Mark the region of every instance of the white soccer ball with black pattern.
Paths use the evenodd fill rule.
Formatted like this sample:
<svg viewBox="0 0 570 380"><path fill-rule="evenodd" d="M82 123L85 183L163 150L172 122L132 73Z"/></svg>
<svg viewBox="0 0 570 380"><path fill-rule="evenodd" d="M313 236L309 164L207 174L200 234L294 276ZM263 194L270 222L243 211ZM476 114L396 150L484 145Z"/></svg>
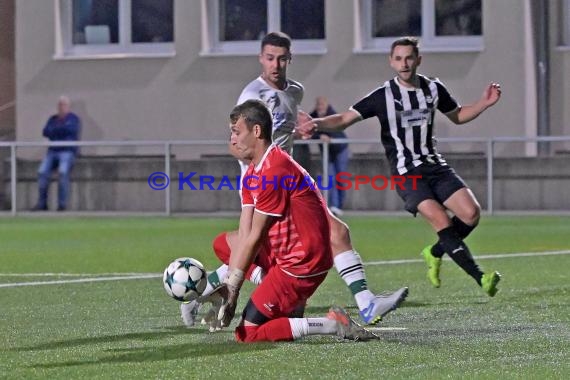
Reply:
<svg viewBox="0 0 570 380"><path fill-rule="evenodd" d="M201 295L205 289L207 284L207 276L206 271L202 263L195 259L187 257L175 259L165 270L163 276L163 284L166 291L169 296L179 301L192 301Z"/></svg>

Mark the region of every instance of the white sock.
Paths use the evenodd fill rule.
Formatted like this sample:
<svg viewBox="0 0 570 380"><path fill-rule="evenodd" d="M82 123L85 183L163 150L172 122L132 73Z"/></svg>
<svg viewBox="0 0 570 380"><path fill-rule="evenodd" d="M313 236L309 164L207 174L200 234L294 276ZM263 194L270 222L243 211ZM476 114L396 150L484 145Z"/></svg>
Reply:
<svg viewBox="0 0 570 380"><path fill-rule="evenodd" d="M227 264L222 264L216 271L210 272L207 277L207 284L202 296L207 296L212 293L215 289L219 287L226 276L229 268Z"/></svg>
<svg viewBox="0 0 570 380"><path fill-rule="evenodd" d="M258 266L252 271L252 272L249 278L249 279L253 284L257 285L261 284L262 281L265 274L262 268Z"/></svg>
<svg viewBox="0 0 570 380"><path fill-rule="evenodd" d="M354 297L358 307L361 310L365 309L369 304L371 300L376 296L368 289L363 265L360 257L357 252L353 250L350 250L339 254L334 257L334 265L342 279L344 280Z"/></svg>
<svg viewBox="0 0 570 380"><path fill-rule="evenodd" d="M337 331L336 321L328 318L324 318L289 318L293 339L298 339L308 335L335 335Z"/></svg>

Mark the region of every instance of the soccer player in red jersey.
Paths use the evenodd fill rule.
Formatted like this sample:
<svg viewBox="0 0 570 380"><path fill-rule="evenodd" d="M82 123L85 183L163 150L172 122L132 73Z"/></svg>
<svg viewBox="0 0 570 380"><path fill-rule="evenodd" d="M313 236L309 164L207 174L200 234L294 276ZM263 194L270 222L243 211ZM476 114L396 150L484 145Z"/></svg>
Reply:
<svg viewBox="0 0 570 380"><path fill-rule="evenodd" d="M355 323L342 308L332 307L326 317L316 318L302 318L306 302L324 280L333 264L330 241L330 229L325 201L308 173L284 151L272 142L271 135L273 122L271 113L261 100L249 100L234 108L230 115L231 125L231 144L243 159L249 161L250 165L243 180L242 204L237 243L230 256L222 258L230 266L221 291L225 301L220 310L219 316L222 326L228 326L234 316L240 290L247 272L254 262L266 272L264 279L254 290L243 312L242 319L235 331L236 340L240 342L279 341L290 341L308 335L337 335L347 339L362 340L375 338L374 334Z"/></svg>
<svg viewBox="0 0 570 380"><path fill-rule="evenodd" d="M291 61L291 38L282 32L270 32L262 39L259 60L262 71L261 75L249 83L243 90L237 102L239 104L251 99L261 100L269 109L273 117L272 142L292 155L295 127L308 123L311 117L299 109L304 93L304 88L301 83L288 78L287 69ZM353 296L361 319L366 325L374 325L399 306L408 295L408 287L402 287L394 292L375 294L369 289L362 260L352 245L349 228L345 223L329 212L331 245L334 266ZM208 298L226 276L227 265L222 265L208 275L208 285L201 299L179 305L185 326L194 326L199 308L203 302L212 302L212 309L207 312L203 322L210 323L211 330L216 328L212 315L216 314L217 300L215 296ZM218 256L227 256L237 238L237 231L219 234L212 243ZM260 266L249 271L247 279L258 285L266 274ZM240 160L241 175L243 179L249 163L240 158L234 147L230 145L230 153Z"/></svg>

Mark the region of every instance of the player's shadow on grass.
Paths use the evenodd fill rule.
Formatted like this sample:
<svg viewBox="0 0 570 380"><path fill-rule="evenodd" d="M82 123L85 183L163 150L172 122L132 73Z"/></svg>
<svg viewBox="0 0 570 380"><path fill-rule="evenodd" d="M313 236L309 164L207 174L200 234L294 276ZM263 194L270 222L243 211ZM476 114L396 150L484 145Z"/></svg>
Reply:
<svg viewBox="0 0 570 380"><path fill-rule="evenodd" d="M94 359L76 360L65 361L65 362L30 365L31 368L55 368L120 363L134 363L155 362L187 359L208 356L213 356L230 355L236 353L263 351L275 348L275 344L268 343L248 344L240 344L233 342L227 342L203 344L202 342L195 342L175 345L132 348L111 349L107 351L110 355L105 356Z"/></svg>
<svg viewBox="0 0 570 380"><path fill-rule="evenodd" d="M124 341L140 340L141 341L158 340L173 336L185 334L205 334L205 329L189 329L182 326L174 326L170 327L166 327L169 331L143 332L121 334L91 337L80 338L65 340L54 341L32 346L15 347L9 350L21 352L24 351L32 351L56 349L60 348L71 347L104 343L112 343Z"/></svg>

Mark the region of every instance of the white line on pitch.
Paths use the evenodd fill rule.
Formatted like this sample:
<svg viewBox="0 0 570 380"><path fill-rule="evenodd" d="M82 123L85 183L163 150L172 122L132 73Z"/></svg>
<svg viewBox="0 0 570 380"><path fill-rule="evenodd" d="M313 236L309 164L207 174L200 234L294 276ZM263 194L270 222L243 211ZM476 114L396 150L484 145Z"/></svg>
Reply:
<svg viewBox="0 0 570 380"><path fill-rule="evenodd" d="M408 329L404 327L366 327L366 329L374 332L375 331L404 331Z"/></svg>
<svg viewBox="0 0 570 380"><path fill-rule="evenodd" d="M104 281L110 281L127 280L140 279L159 278L163 275L155 274L146 274L148 275L130 276L102 277L77 279L65 280L43 281L35 282L30 282L10 283L0 284L0 288L20 287L25 286L52 285L60 284L79 283L99 282Z"/></svg>
<svg viewBox="0 0 570 380"><path fill-rule="evenodd" d="M79 283L125 280L160 278L162 274L146 273L117 273L117 276L87 278L62 280L30 282L8 283L0 284L0 288L5 288L27 286L50 285L58 284ZM559 251L533 252L521 253L501 254L476 256L475 259L490 259L503 258L526 257L534 257L560 255L565 255L570 254L570 250L563 250ZM392 260L365 262L364 265L389 265L415 263L420 263L424 261L420 259L406 259L404 260ZM19 276L23 277L28 275L35 276L63 275L72 276L95 276L104 274L59 274L55 273L51 274L42 273L20 274L11 273L7 274L0 274L0 276ZM444 259L450 260L448 257Z"/></svg>
<svg viewBox="0 0 570 380"><path fill-rule="evenodd" d="M152 275L156 275L156 273L150 273L134 272L130 273L126 272L116 272L114 273L0 273L0 277L100 277L123 276L137 276Z"/></svg>
<svg viewBox="0 0 570 380"><path fill-rule="evenodd" d="M533 252L520 253L502 254L486 255L474 256L475 260L486 259L508 258L523 257L537 257L544 256L561 255L565 255L570 254L570 250L563 250L559 251ZM422 263L425 261L422 259L406 259L402 260L390 260L378 261L364 262L363 265L392 265L414 263ZM449 258L444 256L444 260L452 260Z"/></svg>

